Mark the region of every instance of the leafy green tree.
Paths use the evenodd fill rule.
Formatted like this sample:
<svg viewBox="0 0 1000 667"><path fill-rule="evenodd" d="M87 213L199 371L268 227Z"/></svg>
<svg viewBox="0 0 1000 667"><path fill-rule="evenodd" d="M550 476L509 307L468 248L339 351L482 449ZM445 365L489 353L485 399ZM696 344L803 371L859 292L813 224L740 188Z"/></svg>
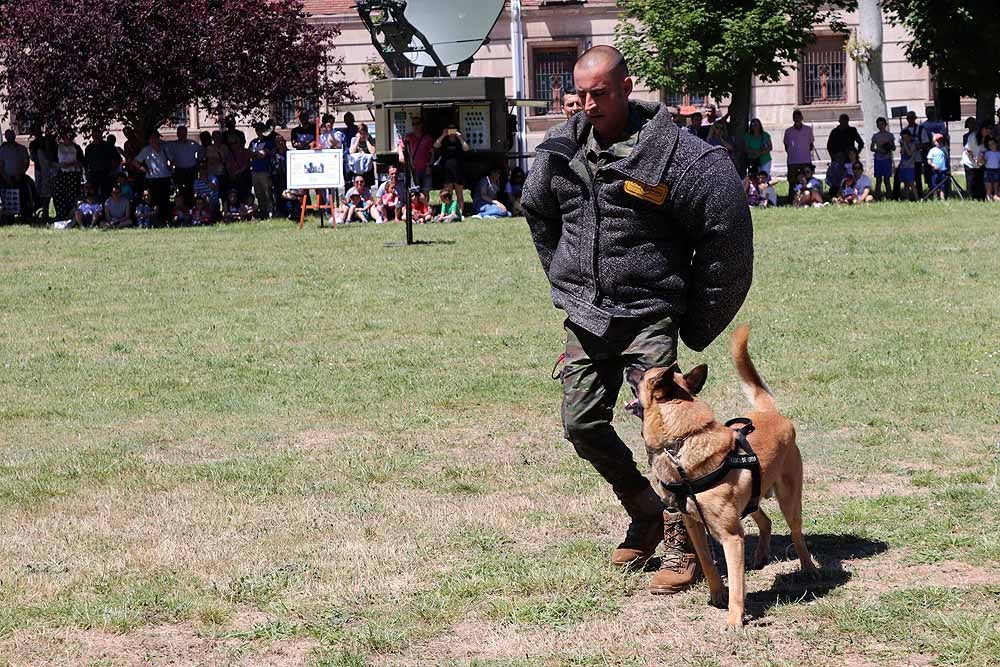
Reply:
<svg viewBox="0 0 1000 667"><path fill-rule="evenodd" d="M904 26L913 37L903 46L907 59L915 65L929 67L939 84L956 88L964 95L977 98L977 118L980 122L992 120L995 108L995 99L1000 89L1000 41L996 37L1000 32L1000 17L997 0L883 0L883 7L891 21Z"/></svg>
<svg viewBox="0 0 1000 667"><path fill-rule="evenodd" d="M719 97L730 96L730 121L737 144L737 166L742 168L743 133L749 122L752 83L755 77L771 82L778 81L798 59L803 48L815 40L814 27L822 23L843 32L840 11L854 8L857 0L731 0L725 3L714 0L618 0L622 13L616 29L616 44L626 57L633 76L652 88L670 91L700 91Z"/></svg>

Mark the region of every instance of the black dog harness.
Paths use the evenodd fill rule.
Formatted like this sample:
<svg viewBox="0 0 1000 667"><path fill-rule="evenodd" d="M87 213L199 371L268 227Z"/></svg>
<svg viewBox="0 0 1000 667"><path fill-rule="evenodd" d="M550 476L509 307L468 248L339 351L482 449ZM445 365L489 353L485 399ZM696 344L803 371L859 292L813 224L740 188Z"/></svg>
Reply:
<svg viewBox="0 0 1000 667"><path fill-rule="evenodd" d="M694 480L690 480L679 461L679 457L675 455L671 457L681 479L677 482L660 482L666 490L674 494L680 510L686 513L687 500L697 494L713 488L721 483L723 479L731 470L742 469L750 470L752 478L752 492L751 497L741 516L744 517L758 510L761 494L761 472L759 459L749 444L746 436L755 430L751 420L746 418L735 418L726 422L727 427L742 425L735 430L734 447L718 468Z"/></svg>

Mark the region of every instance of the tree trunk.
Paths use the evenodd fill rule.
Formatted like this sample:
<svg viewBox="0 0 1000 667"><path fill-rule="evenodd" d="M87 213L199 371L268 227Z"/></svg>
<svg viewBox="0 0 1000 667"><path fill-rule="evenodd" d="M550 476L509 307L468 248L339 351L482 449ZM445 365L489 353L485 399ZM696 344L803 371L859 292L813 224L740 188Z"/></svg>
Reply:
<svg viewBox="0 0 1000 667"><path fill-rule="evenodd" d="M753 73L750 67L737 72L728 110L730 131L734 145L733 154L733 160L738 172L742 176L746 174L747 166L745 152L745 134L749 125L751 109Z"/></svg>
<svg viewBox="0 0 1000 667"><path fill-rule="evenodd" d="M858 41L869 46L869 58L867 62L862 61L858 62L858 80L864 126L861 132L863 138L869 137L876 132L876 118L887 117L887 106L884 87L883 66L883 20L880 0L859 0L858 9L859 24L858 33Z"/></svg>
<svg viewBox="0 0 1000 667"><path fill-rule="evenodd" d="M996 109L996 97L997 91L993 90L990 86L986 86L977 90L976 105L976 116L977 122L981 125L985 123L996 121L995 113Z"/></svg>

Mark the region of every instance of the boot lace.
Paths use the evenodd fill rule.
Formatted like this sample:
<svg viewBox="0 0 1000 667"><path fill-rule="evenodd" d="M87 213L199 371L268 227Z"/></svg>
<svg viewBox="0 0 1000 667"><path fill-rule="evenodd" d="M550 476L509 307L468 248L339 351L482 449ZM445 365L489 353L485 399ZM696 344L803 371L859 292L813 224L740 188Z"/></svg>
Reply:
<svg viewBox="0 0 1000 667"><path fill-rule="evenodd" d="M666 569L676 571L680 571L685 568L688 557L686 546L687 538L683 522L678 520L664 523L664 554L661 560L660 569Z"/></svg>

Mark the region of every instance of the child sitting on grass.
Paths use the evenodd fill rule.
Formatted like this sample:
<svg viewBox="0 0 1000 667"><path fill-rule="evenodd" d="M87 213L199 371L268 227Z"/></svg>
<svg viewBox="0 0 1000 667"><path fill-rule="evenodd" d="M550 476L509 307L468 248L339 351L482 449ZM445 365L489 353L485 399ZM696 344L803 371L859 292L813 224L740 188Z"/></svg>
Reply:
<svg viewBox="0 0 1000 667"><path fill-rule="evenodd" d="M412 219L415 224L424 224L433 220L425 195L420 190L416 190L410 193L410 204Z"/></svg>
<svg viewBox="0 0 1000 667"><path fill-rule="evenodd" d="M840 204L849 205L853 205L857 203L857 191L853 176L849 174L844 176L839 189L839 193L836 202Z"/></svg>
<svg viewBox="0 0 1000 667"><path fill-rule="evenodd" d="M225 204L223 208L222 220L228 223L240 221L241 211L241 205L239 201L238 193L234 188L228 192Z"/></svg>
<svg viewBox="0 0 1000 667"><path fill-rule="evenodd" d="M855 188L857 192L857 200L861 203L872 203L875 199L872 190L872 184L870 178L865 174L863 165L859 162L853 163L853 175L855 182Z"/></svg>
<svg viewBox="0 0 1000 667"><path fill-rule="evenodd" d="M88 185L84 200L79 202L73 214L77 227L88 226L96 226L101 222L103 214L103 205L97 202L95 192L93 187Z"/></svg>
<svg viewBox="0 0 1000 667"><path fill-rule="evenodd" d="M240 219L243 221L252 221L258 217L258 208L256 200L253 194L248 194L242 205L240 207Z"/></svg>
<svg viewBox="0 0 1000 667"><path fill-rule="evenodd" d="M156 224L158 216L158 208L153 204L150 190L143 190L142 199L135 209L135 216L137 227L144 229L150 229Z"/></svg>
<svg viewBox="0 0 1000 667"><path fill-rule="evenodd" d="M192 221L191 210L187 205L182 193L178 192L175 199L175 205L173 210L172 219L174 225L179 226L190 226Z"/></svg>
<svg viewBox="0 0 1000 667"><path fill-rule="evenodd" d="M984 155L985 165L985 189L987 201L1000 201L1000 150L998 150L998 144L996 139L991 136L987 140L986 144L987 148Z"/></svg>
<svg viewBox="0 0 1000 667"><path fill-rule="evenodd" d="M434 219L438 222L453 222L462 220L461 211L459 205L450 189L440 190L439 196L441 201L440 212Z"/></svg>
<svg viewBox="0 0 1000 667"><path fill-rule="evenodd" d="M205 197L198 195L195 199L195 206L191 213L192 225L199 226L210 225L213 221L213 213L209 206Z"/></svg>
<svg viewBox="0 0 1000 667"><path fill-rule="evenodd" d="M814 169L812 165L808 165L799 169L798 182L792 186L793 198L793 205L796 207L809 207L807 206L820 207L828 204L823 201L823 189L822 184L818 179L814 177Z"/></svg>

